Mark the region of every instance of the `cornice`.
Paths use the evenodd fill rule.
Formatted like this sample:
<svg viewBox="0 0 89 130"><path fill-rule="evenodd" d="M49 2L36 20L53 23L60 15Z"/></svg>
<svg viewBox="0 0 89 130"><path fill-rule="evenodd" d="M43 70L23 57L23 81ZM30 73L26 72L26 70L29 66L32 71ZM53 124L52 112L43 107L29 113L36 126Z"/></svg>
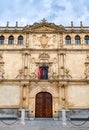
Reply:
<svg viewBox="0 0 89 130"><path fill-rule="evenodd" d="M16 48L11 49L13 48L9 49L5 49L7 48L3 49L0 49L0 51L89 51L89 49L82 49L84 48L80 49L74 49L62 48L48 49L43 49L45 48L41 49L29 48L20 48L22 49Z"/></svg>
<svg viewBox="0 0 89 130"><path fill-rule="evenodd" d="M67 26L59 25L56 24L51 22L46 22L48 21L44 18L40 21L42 22L36 22L31 25L21 26L23 27L19 26L18 27L18 23L17 21L15 26L9 26L9 23L7 23L7 26L0 26L0 32L3 33L19 33L17 32L22 33L89 33L89 26L83 26L82 22L80 22L80 26L74 26L72 21L71 26Z"/></svg>
<svg viewBox="0 0 89 130"><path fill-rule="evenodd" d="M7 82L20 82L18 83L23 82L30 82L28 83L33 82L60 82L61 83L62 82L67 82L67 83L71 82L69 83L73 82L77 82L88 83L89 85L89 79L51 79L45 80L31 79L0 79L1 84L2 83Z"/></svg>

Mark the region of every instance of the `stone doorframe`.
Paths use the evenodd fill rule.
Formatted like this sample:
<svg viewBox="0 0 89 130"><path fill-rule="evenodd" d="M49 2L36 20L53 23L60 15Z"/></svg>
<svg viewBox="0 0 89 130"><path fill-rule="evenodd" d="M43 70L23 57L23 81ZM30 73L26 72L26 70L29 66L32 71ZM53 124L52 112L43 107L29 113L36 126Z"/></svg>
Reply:
<svg viewBox="0 0 89 130"><path fill-rule="evenodd" d="M60 102L59 97L60 99L59 93L59 89L57 85L57 83L52 83L43 81L41 82L35 83L31 83L30 89L29 100L29 112L31 117L35 117L35 98L37 94L37 93L42 92L47 92L51 94L53 98L52 106L53 114L52 112L53 117L58 116L59 107L60 105L59 104Z"/></svg>

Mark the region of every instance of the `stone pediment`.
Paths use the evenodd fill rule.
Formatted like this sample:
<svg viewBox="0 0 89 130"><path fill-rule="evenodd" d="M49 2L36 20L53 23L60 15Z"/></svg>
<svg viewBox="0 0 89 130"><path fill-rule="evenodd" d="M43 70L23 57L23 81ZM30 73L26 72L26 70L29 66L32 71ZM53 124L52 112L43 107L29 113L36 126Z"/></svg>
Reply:
<svg viewBox="0 0 89 130"><path fill-rule="evenodd" d="M35 27L34 31L55 31L55 29L50 27L44 26L36 28Z"/></svg>
<svg viewBox="0 0 89 130"><path fill-rule="evenodd" d="M61 31L65 30L64 26L60 25L55 25L57 24L47 22L44 18L40 23L35 23L32 25L28 25L23 28L24 30L34 32L52 32Z"/></svg>

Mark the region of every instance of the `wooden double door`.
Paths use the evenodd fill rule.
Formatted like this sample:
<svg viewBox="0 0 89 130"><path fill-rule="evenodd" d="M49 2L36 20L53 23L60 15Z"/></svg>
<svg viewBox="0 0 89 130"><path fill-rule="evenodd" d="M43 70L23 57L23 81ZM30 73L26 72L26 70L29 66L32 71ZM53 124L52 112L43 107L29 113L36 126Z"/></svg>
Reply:
<svg viewBox="0 0 89 130"><path fill-rule="evenodd" d="M44 118L51 118L52 116L52 95L50 93L46 92L41 92L37 94L36 97L36 98L35 102L36 100L35 105L36 103L35 110L35 117Z"/></svg>

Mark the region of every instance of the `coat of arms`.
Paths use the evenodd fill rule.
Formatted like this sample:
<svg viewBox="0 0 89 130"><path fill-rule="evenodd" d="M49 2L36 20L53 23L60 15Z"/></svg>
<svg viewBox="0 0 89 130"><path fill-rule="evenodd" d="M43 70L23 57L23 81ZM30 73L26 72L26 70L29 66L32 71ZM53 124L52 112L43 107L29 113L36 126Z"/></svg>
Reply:
<svg viewBox="0 0 89 130"><path fill-rule="evenodd" d="M40 42L43 48L45 48L47 45L50 39L48 36L44 35L43 35L37 39L40 41Z"/></svg>

